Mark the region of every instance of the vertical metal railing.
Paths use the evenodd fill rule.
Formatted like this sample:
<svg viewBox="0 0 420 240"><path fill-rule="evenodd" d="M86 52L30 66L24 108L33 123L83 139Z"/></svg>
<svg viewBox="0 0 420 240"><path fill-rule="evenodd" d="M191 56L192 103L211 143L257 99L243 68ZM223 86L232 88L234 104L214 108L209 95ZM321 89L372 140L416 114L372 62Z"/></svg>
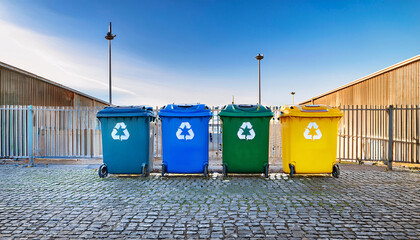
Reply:
<svg viewBox="0 0 420 240"><path fill-rule="evenodd" d="M96 118L96 113L103 107L81 107L77 108L61 107L34 107L34 134L34 156L38 158L98 158L102 156L101 132L99 119Z"/></svg>
<svg viewBox="0 0 420 240"><path fill-rule="evenodd" d="M403 162L407 163L420 164L419 139L419 116L420 110L418 106L399 106L394 106L390 109L393 115L392 123L393 127L392 135L393 135L392 141L393 149L392 156L393 162Z"/></svg>
<svg viewBox="0 0 420 240"><path fill-rule="evenodd" d="M5 158L29 158L28 143L28 107L24 106L11 106L8 105L4 106L0 106L0 121L1 125L0 132L0 157Z"/></svg>
<svg viewBox="0 0 420 240"><path fill-rule="evenodd" d="M388 153L387 148L389 139L388 138L388 115L386 107L368 106L359 106L344 106L340 108L343 113L343 117L339 124L338 133L338 159L343 160L354 160L359 162L366 161L386 161L388 157Z"/></svg>
<svg viewBox="0 0 420 240"><path fill-rule="evenodd" d="M29 158L31 163L32 158L98 158L102 156L102 150L100 124L96 117L96 113L102 108L82 107L78 108L60 107L5 106L0 106L0 158Z"/></svg>
<svg viewBox="0 0 420 240"><path fill-rule="evenodd" d="M210 159L222 159L222 124L221 120L219 116L221 109L220 107L210 107L213 115L209 122L209 155ZM270 160L273 162L279 161L281 158L281 132L279 116L280 116L280 112L279 107L271 107L273 112L274 116L270 121L269 154ZM155 157L160 158L162 157L162 127L161 122L158 117L155 124L155 130L154 149ZM159 107L156 107L154 111L158 116Z"/></svg>
<svg viewBox="0 0 420 240"><path fill-rule="evenodd" d="M96 117L96 113L102 108L83 107L77 108L65 107L0 106L0 158L102 158L102 144L100 124ZM338 147L337 156L338 160L367 161L402 162L420 164L419 122L420 110L419 106L359 106L342 106L341 109L344 115L339 123L337 143ZM209 155L211 159L222 159L222 123L218 115L220 111L220 107L212 107L213 117L209 123ZM281 136L280 111L278 107L271 107L274 116L270 121L269 150L270 163L280 162L282 149ZM158 118L154 124L154 157L162 158L162 128L161 123ZM160 110L156 107L156 113Z"/></svg>
<svg viewBox="0 0 420 240"><path fill-rule="evenodd" d="M221 159L222 155L222 146L221 148L222 140L222 132L221 121L218 115L220 111L220 107L212 107L211 109L213 116L209 122L209 157L215 159ZM155 158L162 158L162 126L160 118L158 117L155 122L154 145L154 154ZM156 107L154 110L156 115L158 115L159 107Z"/></svg>
<svg viewBox="0 0 420 240"><path fill-rule="evenodd" d="M271 109L273 113L273 117L270 121L270 127L269 132L270 136L269 141L269 157L273 163L280 160L282 156L281 132L280 115L280 107L271 107Z"/></svg>
<svg viewBox="0 0 420 240"><path fill-rule="evenodd" d="M154 135L154 157L157 158L162 158L162 125L159 117L157 117L154 125L155 126ZM156 115L157 116L160 109L159 107L156 107L154 111Z"/></svg>
<svg viewBox="0 0 420 240"><path fill-rule="evenodd" d="M213 159L221 159L222 157L222 124L221 120L219 116L220 111L220 107L212 107L211 110L213 114L213 116L209 124L209 157Z"/></svg>
<svg viewBox="0 0 420 240"><path fill-rule="evenodd" d="M392 168L391 162L400 162L418 164L420 163L419 124L420 110L418 106L359 106L342 106L341 109L344 115L339 124L338 133L338 159L343 160L352 160L360 162L367 161L382 161L389 164L389 168Z"/></svg>

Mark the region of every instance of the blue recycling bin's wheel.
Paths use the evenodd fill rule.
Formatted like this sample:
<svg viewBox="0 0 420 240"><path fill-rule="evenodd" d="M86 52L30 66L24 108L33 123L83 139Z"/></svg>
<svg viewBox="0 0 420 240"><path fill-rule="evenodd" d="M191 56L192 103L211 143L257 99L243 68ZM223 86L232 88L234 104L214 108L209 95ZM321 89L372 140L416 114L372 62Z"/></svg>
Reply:
<svg viewBox="0 0 420 240"><path fill-rule="evenodd" d="M295 173L295 166L293 164L289 164L290 172L290 176L292 179Z"/></svg>
<svg viewBox="0 0 420 240"><path fill-rule="evenodd" d="M204 168L203 173L204 177L207 177L205 178L209 177L209 175L208 164L205 164L203 170Z"/></svg>
<svg viewBox="0 0 420 240"><path fill-rule="evenodd" d="M265 178L268 178L269 176L269 164L266 164L264 167L264 174Z"/></svg>
<svg viewBox="0 0 420 240"><path fill-rule="evenodd" d="M149 174L147 171L147 164L144 164L142 167L142 173L143 177L147 177Z"/></svg>
<svg viewBox="0 0 420 240"><path fill-rule="evenodd" d="M336 178L338 178L340 174L340 169L338 164L335 164L333 167L332 176Z"/></svg>
<svg viewBox="0 0 420 240"><path fill-rule="evenodd" d="M224 163L223 166L223 175L224 177L228 177L228 170L226 165Z"/></svg>
<svg viewBox="0 0 420 240"><path fill-rule="evenodd" d="M108 176L108 172L107 167L106 165L101 165L98 170L98 174L100 178L104 178Z"/></svg>
<svg viewBox="0 0 420 240"><path fill-rule="evenodd" d="M162 168L161 175L163 177L165 177L166 171L166 165L164 164L162 164Z"/></svg>

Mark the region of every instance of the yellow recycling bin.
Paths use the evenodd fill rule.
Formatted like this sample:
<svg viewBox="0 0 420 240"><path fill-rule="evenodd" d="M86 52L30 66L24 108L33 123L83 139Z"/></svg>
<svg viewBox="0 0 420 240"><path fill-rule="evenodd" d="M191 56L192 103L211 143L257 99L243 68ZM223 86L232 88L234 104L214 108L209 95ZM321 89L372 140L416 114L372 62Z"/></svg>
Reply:
<svg viewBox="0 0 420 240"><path fill-rule="evenodd" d="M330 107L325 105L288 105L282 107L280 119L281 123L283 168L285 173L289 173L292 178L295 173L301 174L332 173L333 176L338 178L340 172L338 164L336 164L338 123L343 115L339 109Z"/></svg>

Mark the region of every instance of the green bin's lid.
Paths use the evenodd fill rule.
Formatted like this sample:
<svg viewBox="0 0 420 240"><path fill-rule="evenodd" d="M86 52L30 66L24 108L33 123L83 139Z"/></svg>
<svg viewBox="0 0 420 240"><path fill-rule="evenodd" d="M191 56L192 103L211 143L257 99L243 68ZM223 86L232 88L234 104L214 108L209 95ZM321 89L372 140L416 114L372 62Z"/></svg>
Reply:
<svg viewBox="0 0 420 240"><path fill-rule="evenodd" d="M153 112L153 108L149 106L117 106L113 107L108 107L98 112L97 115L98 118L115 117L146 117L150 116L152 117L156 117L155 113Z"/></svg>
<svg viewBox="0 0 420 240"><path fill-rule="evenodd" d="M342 118L343 114L338 108L331 107L326 105L319 104L317 105L288 105L282 106L280 110L281 114L280 117L338 117Z"/></svg>
<svg viewBox="0 0 420 240"><path fill-rule="evenodd" d="M223 107L223 108L219 114L219 116L238 117L272 117L273 115L272 111L268 108L264 106L257 104L258 105L242 104L230 104L228 105Z"/></svg>

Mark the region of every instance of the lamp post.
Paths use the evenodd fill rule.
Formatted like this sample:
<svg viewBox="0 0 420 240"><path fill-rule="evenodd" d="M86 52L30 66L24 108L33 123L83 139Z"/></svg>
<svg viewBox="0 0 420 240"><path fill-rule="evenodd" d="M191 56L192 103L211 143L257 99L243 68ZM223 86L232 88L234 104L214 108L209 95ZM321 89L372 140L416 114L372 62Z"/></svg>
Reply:
<svg viewBox="0 0 420 240"><path fill-rule="evenodd" d="M294 104L294 98L295 92L291 92L292 98L292 104Z"/></svg>
<svg viewBox="0 0 420 240"><path fill-rule="evenodd" d="M111 21L109 25L109 30L106 36L105 35L105 39L109 40L109 104L112 105L112 90L111 73L111 40L113 40L116 36L117 35L113 35L112 32Z"/></svg>
<svg viewBox="0 0 420 240"><path fill-rule="evenodd" d="M264 58L263 54L259 54L255 57L258 61L259 68L259 104L261 104L261 76L260 61Z"/></svg>

